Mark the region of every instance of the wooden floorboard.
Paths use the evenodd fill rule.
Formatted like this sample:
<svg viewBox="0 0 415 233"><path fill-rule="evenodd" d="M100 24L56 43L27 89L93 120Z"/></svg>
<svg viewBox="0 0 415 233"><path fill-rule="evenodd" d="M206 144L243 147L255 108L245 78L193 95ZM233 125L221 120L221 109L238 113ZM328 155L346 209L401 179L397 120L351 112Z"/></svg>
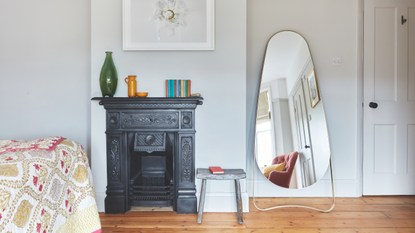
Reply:
<svg viewBox="0 0 415 233"><path fill-rule="evenodd" d="M367 196L359 198L336 198L336 205L330 213L323 213L318 211L302 208L280 208L267 211L261 211L255 208L252 197L250 201L250 213L244 213L244 224L237 224L237 213L203 213L203 224L197 224L197 214L179 214L169 211L152 211L128 212L124 214L108 214L100 213L102 228L103 233L151 232L162 233L177 233L186 232L205 233L209 232L234 233L307 233L315 232L330 233L342 232L347 233L385 233L390 232L415 233L415 196ZM330 209L332 198L255 198L255 204L261 208L266 208L276 205L306 205L322 209Z"/></svg>

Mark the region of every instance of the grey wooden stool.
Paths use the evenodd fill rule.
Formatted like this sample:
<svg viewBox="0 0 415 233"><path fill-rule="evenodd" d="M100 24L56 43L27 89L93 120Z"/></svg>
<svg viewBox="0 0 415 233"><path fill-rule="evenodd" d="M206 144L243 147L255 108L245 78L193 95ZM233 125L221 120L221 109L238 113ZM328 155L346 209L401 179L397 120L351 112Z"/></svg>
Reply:
<svg viewBox="0 0 415 233"><path fill-rule="evenodd" d="M243 214L242 203L240 183L240 179L246 179L246 174L243 169L223 169L225 174L212 174L209 169L198 168L196 174L196 179L202 179L202 184L200 197L198 217L197 223L202 223L202 218L205 198L206 190L206 179L213 180L235 180L235 185L236 201L237 207L238 223L241 224L243 223Z"/></svg>

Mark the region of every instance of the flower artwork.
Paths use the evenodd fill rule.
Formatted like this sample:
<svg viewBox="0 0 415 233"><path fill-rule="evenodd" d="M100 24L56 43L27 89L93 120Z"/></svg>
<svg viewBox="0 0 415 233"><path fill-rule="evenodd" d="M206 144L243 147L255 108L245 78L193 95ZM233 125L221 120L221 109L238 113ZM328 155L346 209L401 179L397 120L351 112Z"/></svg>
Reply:
<svg viewBox="0 0 415 233"><path fill-rule="evenodd" d="M123 0L123 50L214 50L214 0Z"/></svg>
<svg viewBox="0 0 415 233"><path fill-rule="evenodd" d="M154 21L159 32L164 30L168 30L168 36L175 36L175 29L181 27L186 27L187 25L186 21L186 17L188 10L186 3L182 0L155 0L153 6L154 11L150 19Z"/></svg>

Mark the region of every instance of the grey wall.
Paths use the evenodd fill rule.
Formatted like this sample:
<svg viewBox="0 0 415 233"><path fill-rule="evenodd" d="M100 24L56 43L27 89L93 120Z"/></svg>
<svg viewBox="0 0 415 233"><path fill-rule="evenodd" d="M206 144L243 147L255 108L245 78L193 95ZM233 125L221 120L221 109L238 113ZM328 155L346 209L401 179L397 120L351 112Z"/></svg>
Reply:
<svg viewBox="0 0 415 233"><path fill-rule="evenodd" d="M57 1L48 0L28 1L18 0L10 1L0 0L0 139L15 139L30 140L43 137L59 135L80 142L89 152L90 118L90 109L89 105L90 87L90 2L85 0Z"/></svg>

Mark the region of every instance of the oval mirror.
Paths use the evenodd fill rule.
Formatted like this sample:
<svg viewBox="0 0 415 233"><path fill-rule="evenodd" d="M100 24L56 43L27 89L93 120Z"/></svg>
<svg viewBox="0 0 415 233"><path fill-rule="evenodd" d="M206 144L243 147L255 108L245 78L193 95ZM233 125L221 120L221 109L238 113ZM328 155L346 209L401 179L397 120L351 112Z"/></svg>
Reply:
<svg viewBox="0 0 415 233"><path fill-rule="evenodd" d="M323 104L319 90L316 71L308 45L304 38L298 33L291 31L282 31L273 35L268 42L264 60L258 99L256 125L255 150L256 163L266 178L271 182L284 188L297 189L308 187L320 180L327 170L330 160L329 140Z"/></svg>

